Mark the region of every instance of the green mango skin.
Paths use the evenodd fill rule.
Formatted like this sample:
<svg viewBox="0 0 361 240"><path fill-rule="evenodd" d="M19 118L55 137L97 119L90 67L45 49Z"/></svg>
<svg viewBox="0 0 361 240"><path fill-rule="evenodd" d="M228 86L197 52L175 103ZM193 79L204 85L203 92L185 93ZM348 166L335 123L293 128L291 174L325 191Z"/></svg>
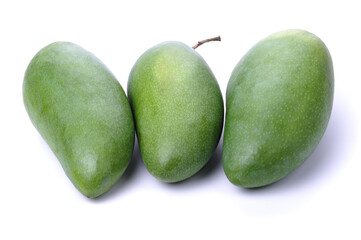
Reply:
<svg viewBox="0 0 361 240"><path fill-rule="evenodd" d="M135 134L133 119L129 103L122 88L117 80L101 61L92 54L77 45L67 42L57 42L47 46L39 51L31 61L26 71L23 86L23 96L26 109L34 125L50 147L60 162L66 174L78 190L87 197L93 198L98 196L110 189L122 175L131 159L133 151Z"/></svg>
<svg viewBox="0 0 361 240"><path fill-rule="evenodd" d="M164 42L146 51L136 62L130 74L128 82L128 96L133 112L140 149L142 158L149 172L158 179L165 182L176 182L186 179L200 170L211 157L218 144L222 132L224 111L222 95L216 79L207 64L199 54L187 45L179 42Z"/></svg>
<svg viewBox="0 0 361 240"><path fill-rule="evenodd" d="M301 165L312 153L320 141L326 129L331 112L333 100L334 82L333 68L331 57L324 43L317 36L302 30L287 30L272 35L255 45L240 61L233 71L227 87L226 102L226 117L222 158L224 170L229 180L235 185L250 188L268 185L284 177Z"/></svg>

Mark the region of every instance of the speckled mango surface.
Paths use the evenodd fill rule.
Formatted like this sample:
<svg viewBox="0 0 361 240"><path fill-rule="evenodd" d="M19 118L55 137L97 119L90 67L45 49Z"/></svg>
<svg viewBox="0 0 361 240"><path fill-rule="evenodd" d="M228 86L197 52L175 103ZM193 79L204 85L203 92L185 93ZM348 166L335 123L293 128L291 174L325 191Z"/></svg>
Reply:
<svg viewBox="0 0 361 240"><path fill-rule="evenodd" d="M263 186L274 182L284 177L301 165L312 153L320 141L326 129L331 112L333 99L334 83L333 67L331 57L324 43L316 36L308 32L300 30L288 30L271 35L257 44L242 58L233 71L227 87L226 102L226 116L223 151L223 162L224 170L229 180L236 185L249 188Z"/></svg>
<svg viewBox="0 0 361 240"><path fill-rule="evenodd" d="M201 169L211 157L218 144L221 135L223 124L223 101L219 86L212 72L201 56L191 48L180 42L164 42L146 51L136 62L130 74L128 84L128 95L135 119L137 134L142 158L149 172L161 181L170 182L175 182L183 180L191 176Z"/></svg>
<svg viewBox="0 0 361 240"><path fill-rule="evenodd" d="M107 191L121 176L125 170L132 156L135 135L132 114L127 98L120 84L102 62L93 55L79 46L68 42L57 42L47 46L38 52L31 61L26 71L23 86L23 96L26 109L34 125L50 147L60 162L66 174L78 190L87 197L94 198Z"/></svg>

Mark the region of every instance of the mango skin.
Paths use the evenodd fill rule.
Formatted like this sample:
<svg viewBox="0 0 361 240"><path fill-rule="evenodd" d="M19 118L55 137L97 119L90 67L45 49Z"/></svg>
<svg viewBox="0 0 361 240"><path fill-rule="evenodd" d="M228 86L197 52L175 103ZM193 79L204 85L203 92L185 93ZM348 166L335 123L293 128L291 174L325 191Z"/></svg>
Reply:
<svg viewBox="0 0 361 240"><path fill-rule="evenodd" d="M223 151L222 155L224 170L228 178L233 184L247 188L260 187L274 182L284 177L301 165L312 153L320 141L326 129L331 112L333 100L334 82L333 68L331 57L324 43L317 36L302 30L287 30L272 35L257 44L242 58L233 71L227 87L226 102L226 116Z"/></svg>
<svg viewBox="0 0 361 240"><path fill-rule="evenodd" d="M159 180L166 182L176 182L186 179L200 170L209 160L217 146L222 132L224 111L222 95L216 79L207 64L199 54L187 45L179 42L164 42L146 51L136 62L130 74L128 82L128 96L133 112L140 149L142 158L148 171Z"/></svg>
<svg viewBox="0 0 361 240"><path fill-rule="evenodd" d="M135 133L132 115L129 103L125 94L118 81L99 59L79 46L68 42L57 42L47 46L38 52L31 61L26 71L23 86L23 98L26 109L34 125L59 160L66 174L75 186L81 193L90 198L96 197L107 191L122 175L131 159L134 143Z"/></svg>

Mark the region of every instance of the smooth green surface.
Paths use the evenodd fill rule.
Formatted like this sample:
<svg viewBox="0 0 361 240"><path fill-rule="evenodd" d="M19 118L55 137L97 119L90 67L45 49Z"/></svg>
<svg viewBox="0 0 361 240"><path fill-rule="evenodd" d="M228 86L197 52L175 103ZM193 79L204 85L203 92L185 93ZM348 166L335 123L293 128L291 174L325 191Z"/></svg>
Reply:
<svg viewBox="0 0 361 240"><path fill-rule="evenodd" d="M65 172L77 189L87 197L96 197L108 190L121 176L125 170L132 156L135 135L132 114L127 98L120 84L102 62L93 55L75 44L64 42L57 42L47 46L37 53L30 63L26 71L23 86L23 94L25 107L33 123L59 160Z"/></svg>
<svg viewBox="0 0 361 240"><path fill-rule="evenodd" d="M202 168L210 158L218 143L221 135L223 123L223 102L221 92L217 82L209 67L200 55L191 48L179 42L165 42L146 51L135 64L130 74L128 84L128 95L135 119L138 139L142 158L147 168L152 175L165 182L176 182L190 177Z"/></svg>
<svg viewBox="0 0 361 240"><path fill-rule="evenodd" d="M258 187L272 183L286 176L304 162L317 146L325 131L332 110L334 82L332 62L331 57L325 45L319 38L312 34L301 30L289 30L274 34L255 45L241 60L235 68L228 83L226 101L226 117L223 152L223 166L228 179L235 185L246 187Z"/></svg>

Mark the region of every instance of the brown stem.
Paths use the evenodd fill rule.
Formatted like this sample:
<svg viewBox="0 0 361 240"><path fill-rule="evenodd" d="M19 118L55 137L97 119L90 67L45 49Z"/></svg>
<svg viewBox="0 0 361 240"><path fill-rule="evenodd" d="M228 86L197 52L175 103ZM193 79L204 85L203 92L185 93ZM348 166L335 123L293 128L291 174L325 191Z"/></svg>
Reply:
<svg viewBox="0 0 361 240"><path fill-rule="evenodd" d="M198 41L198 43L191 48L195 49L201 45L208 42L215 41L221 41L221 37L219 36L217 37L211 38L200 41Z"/></svg>

